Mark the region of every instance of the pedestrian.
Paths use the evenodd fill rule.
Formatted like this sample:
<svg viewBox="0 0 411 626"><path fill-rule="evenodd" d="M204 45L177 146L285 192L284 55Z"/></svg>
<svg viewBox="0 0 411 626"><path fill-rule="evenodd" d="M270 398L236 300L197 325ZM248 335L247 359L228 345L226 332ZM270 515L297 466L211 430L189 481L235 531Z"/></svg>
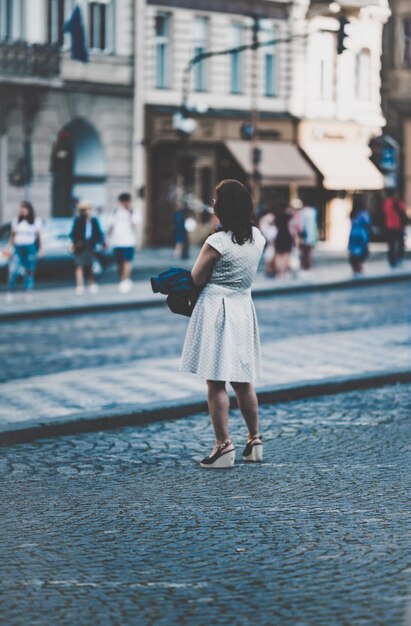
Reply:
<svg viewBox="0 0 411 626"><path fill-rule="evenodd" d="M385 228L388 247L388 261L392 269L396 267L404 260L405 248L404 240L405 234L405 227L408 221L407 211L404 203L400 198L397 190L391 190L388 195L383 204L383 209L385 221Z"/></svg>
<svg viewBox="0 0 411 626"><path fill-rule="evenodd" d="M366 207L363 194L355 194L353 198L353 207L350 215L351 223L351 227L348 244L349 256L349 261L353 271L354 277L362 276L364 263L369 253L368 246L370 235L371 219Z"/></svg>
<svg viewBox="0 0 411 626"><path fill-rule="evenodd" d="M180 202L178 202L175 208L174 217L175 243L175 247L174 254L177 259L189 259L189 239L186 226L187 214L187 208Z"/></svg>
<svg viewBox="0 0 411 626"><path fill-rule="evenodd" d="M93 264L95 260L95 249L98 244L105 245L104 236L97 218L92 216L92 206L90 202L82 200L77 203L78 214L74 219L70 236L72 242L72 251L74 256L76 285L76 295L84 295L84 289L85 279L88 280L90 294L96 294L98 291L98 286L95 280L93 270Z"/></svg>
<svg viewBox="0 0 411 626"><path fill-rule="evenodd" d="M248 439L242 457L247 461L262 461L262 440L259 430L258 401L252 382L260 372L260 343L256 315L251 296L251 288L265 244L265 239L257 228L252 225L253 204L250 194L240 182L226 179L217 186L214 210L221 223L221 229L208 237L192 269L192 279L195 287L202 288L190 320L183 349L181 371L194 373L206 380L208 388L208 404L215 435L215 443L210 456L201 460L201 466L207 468L228 468L234 465L235 449L229 435L229 400L225 386L229 381L235 392L240 410L248 428Z"/></svg>
<svg viewBox="0 0 411 626"><path fill-rule="evenodd" d="M300 254L299 248L301 239L302 229L302 224L300 211L303 207L303 204L300 198L293 198L290 202L289 206L287 210L290 216L288 227L292 238L292 246L288 261L288 268L292 274L296 278L301 267Z"/></svg>
<svg viewBox="0 0 411 626"><path fill-rule="evenodd" d="M292 215L288 209L284 208L276 214L276 220L277 234L275 240L275 252L274 263L276 275L283 277L289 270L289 259L293 246L293 238L290 231L290 222Z"/></svg>
<svg viewBox="0 0 411 626"><path fill-rule="evenodd" d="M274 263L275 255L275 241L278 231L278 230L275 224L275 217L272 211L268 211L259 219L259 227L267 243L264 251L265 273L267 277L271 277L275 276L275 267Z"/></svg>
<svg viewBox="0 0 411 626"><path fill-rule="evenodd" d="M133 286L131 278L132 262L134 258L136 243L136 228L138 224L138 218L132 209L131 200L131 195L125 192L118 195L118 206L111 215L110 226L108 232L108 236L113 247L119 274L119 291L124 294L130 292Z"/></svg>
<svg viewBox="0 0 411 626"><path fill-rule="evenodd" d="M299 212L301 225L300 236L299 234L300 244L300 249L301 267L303 271L307 272L311 270L313 265L313 252L318 239L317 212L315 208L304 202Z"/></svg>
<svg viewBox="0 0 411 626"><path fill-rule="evenodd" d="M13 302L13 292L15 291L18 277L21 273L24 273L24 289L25 293L24 297L27 302L31 300L34 287L35 270L36 268L38 257L42 255L42 243L41 220L35 217L35 213L32 203L22 200L17 218L13 219L11 227L11 232L7 254L9 256L8 279L8 292L6 296L6 302Z"/></svg>

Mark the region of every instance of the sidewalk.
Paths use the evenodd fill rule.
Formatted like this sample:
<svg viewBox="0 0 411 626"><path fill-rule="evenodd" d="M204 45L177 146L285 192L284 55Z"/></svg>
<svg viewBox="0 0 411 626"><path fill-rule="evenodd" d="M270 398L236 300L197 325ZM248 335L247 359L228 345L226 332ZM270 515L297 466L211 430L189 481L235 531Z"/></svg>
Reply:
<svg viewBox="0 0 411 626"><path fill-rule="evenodd" d="M181 417L206 410L204 382L196 377L179 372L179 358L139 359L122 369L111 366L76 370L52 375L32 377L0 384L2 407L0 411L0 444L27 441L40 437L95 430ZM264 375L257 387L261 401L268 402L307 397L346 390L371 387L389 383L411 381L411 325L396 325L369 329L328 333L266 342L263 347Z"/></svg>
<svg viewBox="0 0 411 626"><path fill-rule="evenodd" d="M132 291L126 295L119 293L116 284L102 284L99 294L93 295L87 293L83 296L76 296L73 288L43 289L35 290L31 303L25 303L21 292L17 293L13 303L7 305L3 294L0 301L0 321L15 321L21 319L32 319L41 317L60 316L88 313L165 306L165 298L159 294L153 294L148 278L136 281ZM411 260L406 260L401 268L392 270L377 251L370 259L366 266L365 275L359 279L353 279L351 271L346 260L342 261L339 256L323 255L322 260L310 273L301 272L297 278L272 279L266 277L261 269L253 286L254 297L331 289L358 287L367 284L375 284L394 281L411 280ZM170 251L161 250L158 254L157 267L151 269L152 255L146 257L145 271L157 273L172 265L191 267L193 260L183 262L170 258Z"/></svg>

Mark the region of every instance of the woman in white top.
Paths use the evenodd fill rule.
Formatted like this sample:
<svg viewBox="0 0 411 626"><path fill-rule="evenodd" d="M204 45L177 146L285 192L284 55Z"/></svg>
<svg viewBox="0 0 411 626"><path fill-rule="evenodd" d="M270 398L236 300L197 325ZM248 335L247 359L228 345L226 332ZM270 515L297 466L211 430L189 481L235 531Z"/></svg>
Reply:
<svg viewBox="0 0 411 626"><path fill-rule="evenodd" d="M251 296L251 288L265 244L265 239L257 228L253 227L251 222L253 210L251 196L242 184L234 180L224 180L217 186L214 210L221 223L221 230L207 238L192 271L194 286L203 287L190 320L183 350L181 366L182 371L192 372L207 380L209 409L215 433L215 445L209 457L202 460L201 465L208 468L233 467L235 459L235 449L230 439L228 422L229 400L225 384L229 381L236 394L239 406L248 428L248 441L243 453L243 459L247 461L262 461L262 443L258 423L258 404L253 382L260 373L260 343L256 315Z"/></svg>
<svg viewBox="0 0 411 626"><path fill-rule="evenodd" d="M24 272L24 289L26 293L26 298L29 299L30 293L34 287L34 277L38 256L42 254L41 224L41 220L35 217L34 208L30 202L24 201L20 203L20 210L17 218L12 221L11 235L9 244L12 250L9 265L8 288L8 300L12 300L12 293L16 287L17 279L20 273Z"/></svg>

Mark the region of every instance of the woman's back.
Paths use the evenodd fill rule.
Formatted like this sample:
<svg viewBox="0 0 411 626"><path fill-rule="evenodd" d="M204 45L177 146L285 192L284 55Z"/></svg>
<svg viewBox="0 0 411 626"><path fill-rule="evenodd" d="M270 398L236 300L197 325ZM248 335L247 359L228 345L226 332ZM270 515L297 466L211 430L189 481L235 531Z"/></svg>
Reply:
<svg viewBox="0 0 411 626"><path fill-rule="evenodd" d="M256 274L263 249L265 245L265 240L260 231L254 226L252 230L253 236L253 242L248 241L241 245L232 241L232 232L227 232L221 231L214 234L209 237L206 242L218 251L222 255L215 265L208 283L208 285L217 285L231 289L240 291L250 288Z"/></svg>

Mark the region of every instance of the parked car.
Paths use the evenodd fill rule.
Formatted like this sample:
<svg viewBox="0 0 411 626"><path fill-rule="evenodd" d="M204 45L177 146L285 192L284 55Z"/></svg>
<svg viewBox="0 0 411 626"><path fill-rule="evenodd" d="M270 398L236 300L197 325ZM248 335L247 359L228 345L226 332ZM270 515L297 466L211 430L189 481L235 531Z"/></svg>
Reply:
<svg viewBox="0 0 411 626"><path fill-rule="evenodd" d="M70 278L74 276L74 267L73 256L71 250L71 240L69 236L72 228L72 218L51 218L43 221L42 231L43 245L43 255L38 262L36 273L37 279L52 279L54 280ZM7 274L8 258L1 253L7 246L10 238L11 230L11 223L7 223L0 226L0 280L4 283L7 279ZM103 274L107 267L114 262L114 255L111 249L104 250L101 248L96 250L96 263L94 270L97 275Z"/></svg>

